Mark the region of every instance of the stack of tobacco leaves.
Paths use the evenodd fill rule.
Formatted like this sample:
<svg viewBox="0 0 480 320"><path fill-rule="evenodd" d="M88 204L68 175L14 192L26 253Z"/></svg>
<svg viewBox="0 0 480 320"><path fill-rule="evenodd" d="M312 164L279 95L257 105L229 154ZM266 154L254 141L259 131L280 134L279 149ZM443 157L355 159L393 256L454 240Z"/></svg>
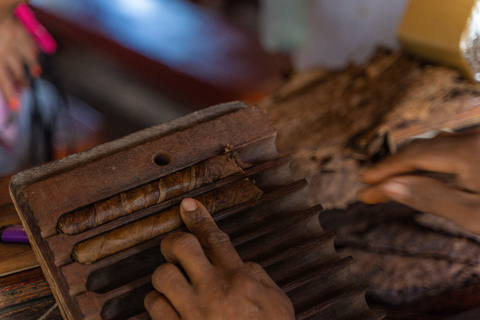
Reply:
<svg viewBox="0 0 480 320"><path fill-rule="evenodd" d="M336 243L340 254L353 256L352 275L360 282L369 282L368 294L385 305L396 306L421 302L449 292L449 302L455 304L455 297L461 298L461 288L478 284L480 273L480 243L477 238L458 232L455 227L449 229L433 227L431 223L418 223L426 220L419 212L395 203L368 205L356 203L356 194L363 186L357 178L359 170L374 163L405 142L405 132L415 134L448 127L456 130L480 123L480 106L480 86L461 77L455 70L421 62L401 52L389 52L380 49L365 66L348 66L345 70L317 70L296 74L280 89L260 104L266 108L279 130L277 145L280 152L293 154L292 171L297 178L306 177L309 183L307 198L311 205L321 203L326 210L319 215L322 226L328 230L337 230L338 236ZM464 304L460 309L473 307ZM480 304L475 298L471 304Z"/></svg>

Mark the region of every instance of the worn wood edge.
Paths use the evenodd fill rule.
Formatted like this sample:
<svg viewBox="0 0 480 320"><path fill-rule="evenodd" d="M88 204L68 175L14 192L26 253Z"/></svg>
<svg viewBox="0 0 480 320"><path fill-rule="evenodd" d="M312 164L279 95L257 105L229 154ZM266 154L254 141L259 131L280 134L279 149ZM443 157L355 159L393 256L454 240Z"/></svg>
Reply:
<svg viewBox="0 0 480 320"><path fill-rule="evenodd" d="M235 101L213 106L164 123L157 126L151 127L131 134L124 137L98 146L66 157L62 159L20 172L11 178L10 183L10 190L16 195L23 190L26 186L47 178L70 170L75 166L84 165L91 162L134 147L151 141L192 127L196 125L210 121L214 119L249 107L246 103Z"/></svg>
<svg viewBox="0 0 480 320"><path fill-rule="evenodd" d="M46 254L50 253L44 241L43 244L46 250L42 250L39 245L36 241L31 241L32 250L34 251L35 255L39 261L41 269L47 281L58 304L61 313L63 318L69 320L75 320L67 301L63 297L61 293L60 286L63 284L57 283L56 279L61 277L64 281L63 285L67 285L66 280L60 274L56 277L52 274L50 270L53 266L49 265L45 255ZM23 225L29 239L34 239L33 232L30 227L31 223L29 222L26 220L26 216L22 214L18 214ZM18 213L19 212L24 212L19 206L17 202L17 198L12 196L11 194L13 203ZM35 228L35 223L34 225L32 221L32 224ZM37 234L41 231L37 230ZM53 258L49 260L53 262ZM56 271L59 273L61 272L58 270ZM22 197L22 194L18 195ZM24 203L26 201L21 201ZM11 189L10 193L12 193Z"/></svg>

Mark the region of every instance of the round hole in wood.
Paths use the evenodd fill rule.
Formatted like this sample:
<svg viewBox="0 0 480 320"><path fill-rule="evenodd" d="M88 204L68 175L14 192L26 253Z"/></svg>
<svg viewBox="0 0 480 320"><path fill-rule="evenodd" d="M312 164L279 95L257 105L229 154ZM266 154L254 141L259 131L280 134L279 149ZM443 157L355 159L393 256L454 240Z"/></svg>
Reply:
<svg viewBox="0 0 480 320"><path fill-rule="evenodd" d="M167 152L163 151L160 151L154 158L154 163L159 166L165 166L171 163L172 161L172 157Z"/></svg>

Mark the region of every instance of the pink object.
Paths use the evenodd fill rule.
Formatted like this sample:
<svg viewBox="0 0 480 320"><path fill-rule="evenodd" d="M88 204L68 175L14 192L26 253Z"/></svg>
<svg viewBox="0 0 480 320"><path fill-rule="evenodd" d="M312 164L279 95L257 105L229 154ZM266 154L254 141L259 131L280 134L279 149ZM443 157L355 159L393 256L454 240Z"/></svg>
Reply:
<svg viewBox="0 0 480 320"><path fill-rule="evenodd" d="M0 241L2 242L23 243L29 243L28 238L24 229L22 225L12 225L14 226L9 226L1 228L0 231Z"/></svg>
<svg viewBox="0 0 480 320"><path fill-rule="evenodd" d="M26 3L21 3L23 4L18 5L14 11L15 17L22 23L43 52L48 55L51 55L55 53L57 49L57 44L55 40L52 36L46 29L37 19L34 13Z"/></svg>

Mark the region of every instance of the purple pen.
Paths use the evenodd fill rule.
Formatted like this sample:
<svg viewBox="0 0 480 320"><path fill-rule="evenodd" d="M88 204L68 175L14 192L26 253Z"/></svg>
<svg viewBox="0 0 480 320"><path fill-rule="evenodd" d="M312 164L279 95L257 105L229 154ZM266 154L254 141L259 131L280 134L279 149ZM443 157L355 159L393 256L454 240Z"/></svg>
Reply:
<svg viewBox="0 0 480 320"><path fill-rule="evenodd" d="M28 238L24 229L22 225L10 225L12 226L7 226L0 228L0 241L2 242L19 243L29 243Z"/></svg>

